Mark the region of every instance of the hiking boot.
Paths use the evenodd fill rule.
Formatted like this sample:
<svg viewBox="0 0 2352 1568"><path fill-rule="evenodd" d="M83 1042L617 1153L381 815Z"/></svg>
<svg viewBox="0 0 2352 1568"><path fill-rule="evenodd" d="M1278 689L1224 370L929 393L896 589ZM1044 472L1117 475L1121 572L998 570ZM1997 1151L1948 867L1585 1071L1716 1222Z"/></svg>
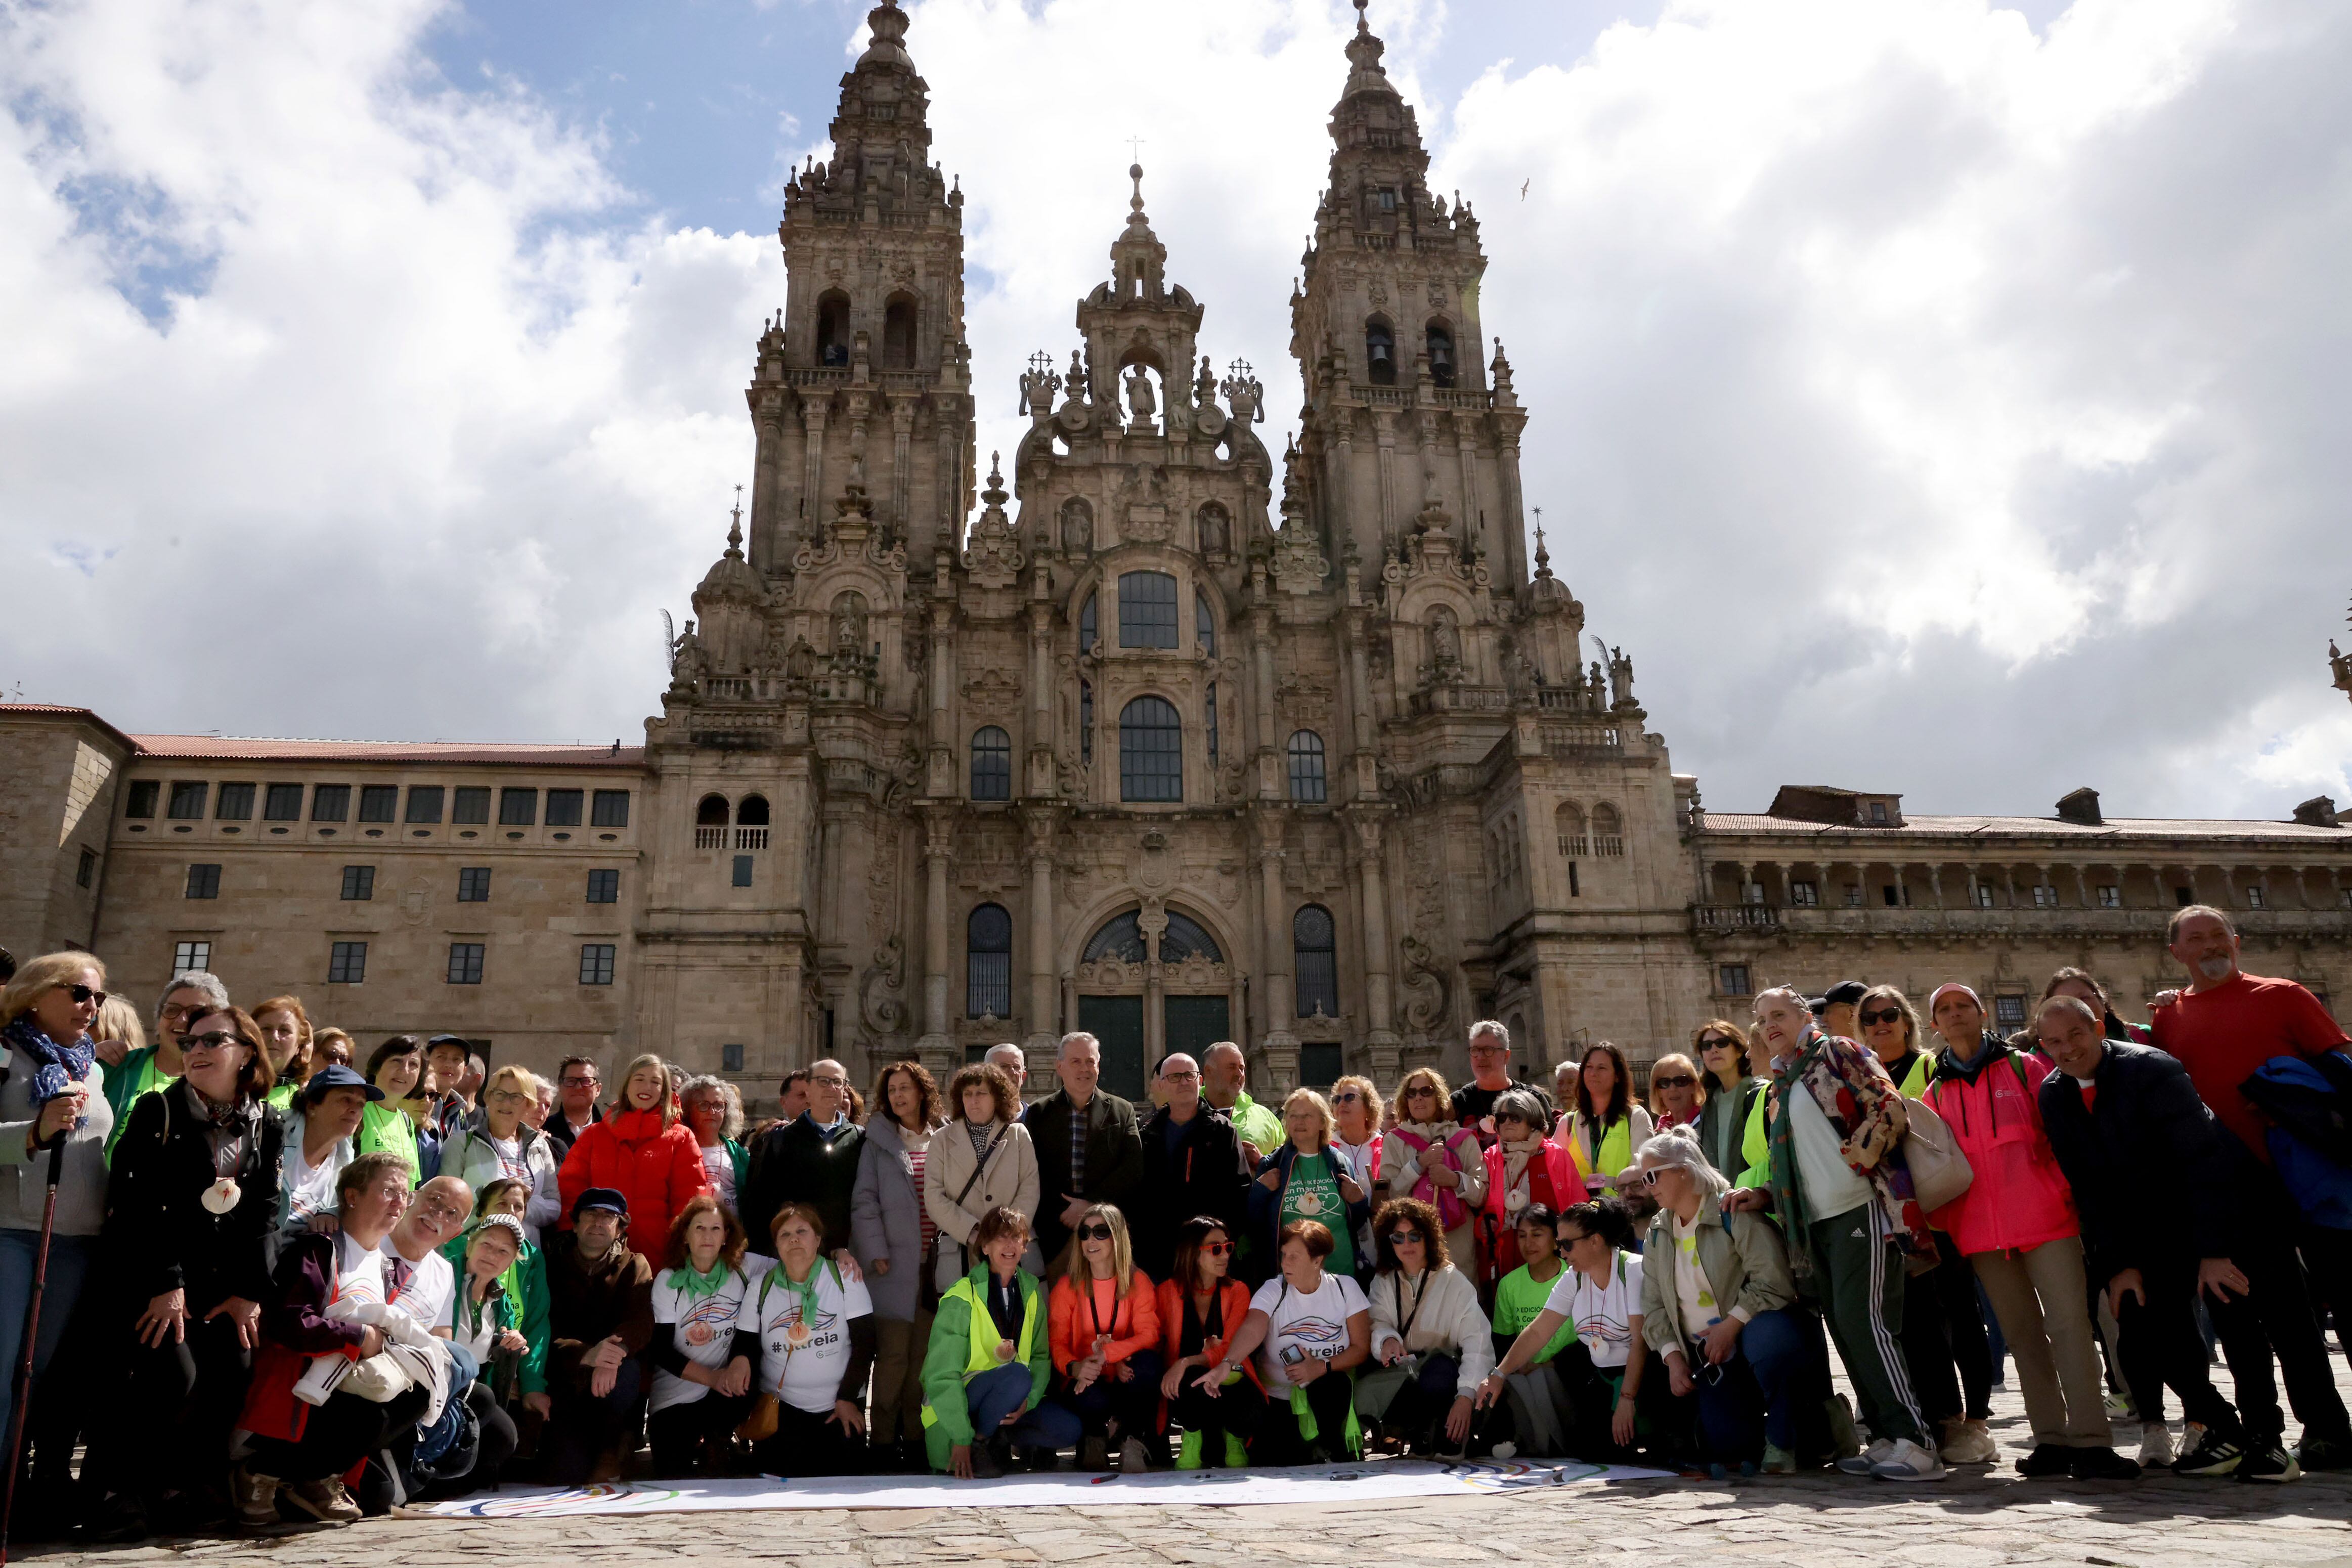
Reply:
<svg viewBox="0 0 2352 1568"><path fill-rule="evenodd" d="M1135 1475L1146 1473L1150 1466L1145 1447L1140 1439L1129 1436L1121 1443L1118 1458L1118 1469L1121 1474Z"/></svg>
<svg viewBox="0 0 2352 1568"><path fill-rule="evenodd" d="M1935 1452L1906 1439L1895 1441L1886 1458L1873 1468L1870 1473L1879 1479L1898 1481L1936 1481L1945 1479L1948 1473Z"/></svg>
<svg viewBox="0 0 2352 1568"><path fill-rule="evenodd" d="M2261 1482L2288 1482L2299 1479L2303 1472L2296 1460L2277 1439L2249 1440L2243 1458L2233 1473L2237 1480Z"/></svg>
<svg viewBox="0 0 2352 1568"><path fill-rule="evenodd" d="M1981 1420L1955 1418L1946 1424L1944 1436L1938 1449L1940 1458L1947 1463L1988 1463L1997 1460L1999 1452L1986 1422Z"/></svg>
<svg viewBox="0 0 2352 1568"><path fill-rule="evenodd" d="M2246 1448L2236 1439L2208 1428L2193 1449L2180 1457L2172 1467L2176 1474L2197 1477L2221 1477L2234 1472L2246 1456Z"/></svg>
<svg viewBox="0 0 2352 1568"><path fill-rule="evenodd" d="M335 1526L346 1526L362 1519L362 1510L350 1497L341 1480L336 1477L293 1484L288 1488L288 1494L298 1507L323 1523Z"/></svg>
<svg viewBox="0 0 2352 1568"><path fill-rule="evenodd" d="M2137 1480L2141 1473L2141 1466L2118 1454L2110 1447L2080 1447L2071 1450L2070 1477L2078 1480Z"/></svg>
<svg viewBox="0 0 2352 1568"><path fill-rule="evenodd" d="M2341 1437L2315 1437L2307 1434L2294 1454L2301 1469L2305 1471L2330 1471L2352 1469L2352 1443Z"/></svg>
<svg viewBox="0 0 2352 1568"><path fill-rule="evenodd" d="M247 1464L240 1463L232 1471L230 1480L232 1504L238 1524L248 1530L273 1528L281 1522L276 1499L281 1483L278 1478L255 1472Z"/></svg>
<svg viewBox="0 0 2352 1568"><path fill-rule="evenodd" d="M1108 1468L1108 1441L1102 1436L1087 1436L1082 1440L1078 1452L1076 1468L1085 1471L1098 1472Z"/></svg>
<svg viewBox="0 0 2352 1568"><path fill-rule="evenodd" d="M1243 1468L1247 1467L1250 1461L1246 1446L1239 1436L1228 1432L1223 1436L1224 1468Z"/></svg>
<svg viewBox="0 0 2352 1568"><path fill-rule="evenodd" d="M2053 1444L2039 1444L2027 1455L2016 1462L2016 1471L2021 1477L2032 1479L2054 1479L2065 1477L2069 1474L2075 1450Z"/></svg>

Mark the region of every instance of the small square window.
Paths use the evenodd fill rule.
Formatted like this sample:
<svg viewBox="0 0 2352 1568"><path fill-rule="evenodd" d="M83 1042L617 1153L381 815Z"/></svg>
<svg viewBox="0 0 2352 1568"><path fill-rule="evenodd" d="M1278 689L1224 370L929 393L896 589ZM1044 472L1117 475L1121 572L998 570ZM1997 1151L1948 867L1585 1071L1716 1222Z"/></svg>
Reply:
<svg viewBox="0 0 2352 1568"><path fill-rule="evenodd" d="M212 945L209 942L189 941L174 943L173 970L175 974L199 970L208 970L210 966Z"/></svg>
<svg viewBox="0 0 2352 1568"><path fill-rule="evenodd" d="M1844 890L1844 901L1847 907L1859 908L1864 904L1864 890L1859 884L1847 886Z"/></svg>
<svg viewBox="0 0 2352 1568"><path fill-rule="evenodd" d="M1761 883L1752 881L1744 885L1742 891L1742 901L1750 905L1762 905L1765 901L1765 890Z"/></svg>
<svg viewBox="0 0 2352 1568"><path fill-rule="evenodd" d="M343 784L322 784L315 787L312 793L311 821L341 823L348 818L350 808L351 786Z"/></svg>
<svg viewBox="0 0 2352 1568"><path fill-rule="evenodd" d="M2097 896L2099 907L2111 909L2122 907L2119 885L2100 885L2097 889Z"/></svg>
<svg viewBox="0 0 2352 1568"><path fill-rule="evenodd" d="M2267 908L2265 890L2260 887L2252 887L2246 890L2247 907L2252 910L2263 910Z"/></svg>
<svg viewBox="0 0 2352 1568"><path fill-rule="evenodd" d="M185 886L185 898L193 900L210 900L218 898L221 867L217 864L191 864L188 868Z"/></svg>
<svg viewBox="0 0 2352 1568"><path fill-rule="evenodd" d="M591 826L600 827L625 827L629 821L630 791L625 790L597 790L593 792L591 806Z"/></svg>
<svg viewBox="0 0 2352 1568"><path fill-rule="evenodd" d="M1874 800L1869 803L1869 820L1875 825L1885 825L1890 820L1885 802Z"/></svg>
<svg viewBox="0 0 2352 1568"><path fill-rule="evenodd" d="M97 854L87 846L80 849L77 871L77 885L85 889L91 886L97 861Z"/></svg>
<svg viewBox="0 0 2352 1568"><path fill-rule="evenodd" d="M489 868L461 868L457 898L458 902L486 902L489 901L491 871Z"/></svg>
<svg viewBox="0 0 2352 1568"><path fill-rule="evenodd" d="M1797 907L1817 907L1819 903L1818 885L1811 881L1800 880L1792 883L1790 889L1790 903Z"/></svg>
<svg viewBox="0 0 2352 1568"><path fill-rule="evenodd" d="M2043 884L2035 886L2032 889L2033 905L2037 908L2054 908L2058 906L2057 889L2053 886Z"/></svg>
<svg viewBox="0 0 2352 1568"><path fill-rule="evenodd" d="M1899 890L1895 885L1884 885L1882 890L1884 902L1886 907L1898 907L1901 901Z"/></svg>
<svg viewBox="0 0 2352 1568"><path fill-rule="evenodd" d="M298 821L300 817L304 786L299 784L274 783L267 785L264 795L263 818L268 821Z"/></svg>
<svg viewBox="0 0 2352 1568"><path fill-rule="evenodd" d="M489 819L490 790L485 786L462 786L455 789L451 822L456 825L486 825Z"/></svg>
<svg viewBox="0 0 2352 1568"><path fill-rule="evenodd" d="M244 822L252 818L257 786L249 783L224 783L216 794L215 820Z"/></svg>
<svg viewBox="0 0 2352 1568"><path fill-rule="evenodd" d="M166 815L170 819L198 820L203 819L209 784L203 781L173 781Z"/></svg>
<svg viewBox="0 0 2352 1568"><path fill-rule="evenodd" d="M342 868L341 898L347 901L372 901L375 868L369 865L350 865Z"/></svg>
<svg viewBox="0 0 2352 1568"><path fill-rule="evenodd" d="M1995 907L1995 890L1990 883L1979 881L1976 889L1976 901L1979 907L1988 909Z"/></svg>
<svg viewBox="0 0 2352 1568"><path fill-rule="evenodd" d="M1720 994L1728 996L1745 996L1752 994L1749 969L1747 964L1727 964L1719 966L1718 987Z"/></svg>
<svg viewBox="0 0 2352 1568"><path fill-rule="evenodd" d="M611 985L614 979L616 945L606 943L583 944L580 952L579 984L585 985Z"/></svg>
<svg viewBox="0 0 2352 1568"><path fill-rule="evenodd" d="M577 826L582 823L584 795L581 789L550 789L547 794L545 823L550 826Z"/></svg>
<svg viewBox="0 0 2352 1568"><path fill-rule="evenodd" d="M2175 887L2176 904L2179 907L2188 907L2196 901L2192 889L2186 887Z"/></svg>
<svg viewBox="0 0 2352 1568"><path fill-rule="evenodd" d="M152 780L138 780L130 784L125 808L125 817L136 819L151 819L155 816L160 792L160 782Z"/></svg>
<svg viewBox="0 0 2352 1568"><path fill-rule="evenodd" d="M587 875L586 902L598 904L613 904L618 901L620 871L611 868L590 869Z"/></svg>
<svg viewBox="0 0 2352 1568"><path fill-rule="evenodd" d="M363 983L367 954L367 943L363 942L336 942L331 944L328 984L358 984Z"/></svg>
<svg viewBox="0 0 2352 1568"><path fill-rule="evenodd" d="M399 791L397 786L388 785L362 786L358 820L364 823L390 823L395 820Z"/></svg>
<svg viewBox="0 0 2352 1568"><path fill-rule="evenodd" d="M451 942L448 952L446 980L450 984L478 984L482 982L485 944L478 942Z"/></svg>
<svg viewBox="0 0 2352 1568"><path fill-rule="evenodd" d="M2024 1027L2027 1016L2027 998L2021 994L2010 994L1995 995L1995 1021L2002 1030L2015 1030Z"/></svg>
<svg viewBox="0 0 2352 1568"><path fill-rule="evenodd" d="M739 1073L742 1071L746 1047L740 1043L728 1043L721 1046L721 1062L722 1071L730 1073Z"/></svg>
<svg viewBox="0 0 2352 1568"><path fill-rule="evenodd" d="M500 790L499 822L501 826L532 826L537 820L538 791L535 787L507 787Z"/></svg>
<svg viewBox="0 0 2352 1568"><path fill-rule="evenodd" d="M732 862L732 886L739 888L750 888L752 884L754 857L748 855L736 855Z"/></svg>
<svg viewBox="0 0 2352 1568"><path fill-rule="evenodd" d="M408 792L404 820L409 825L438 825L442 819L445 803L445 790L443 786L412 786Z"/></svg>

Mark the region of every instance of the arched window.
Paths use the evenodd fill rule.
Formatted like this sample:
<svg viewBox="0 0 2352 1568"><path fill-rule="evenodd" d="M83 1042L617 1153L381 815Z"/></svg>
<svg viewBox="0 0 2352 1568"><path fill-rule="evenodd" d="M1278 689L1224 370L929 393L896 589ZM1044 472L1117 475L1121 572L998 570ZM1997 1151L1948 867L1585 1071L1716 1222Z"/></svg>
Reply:
<svg viewBox="0 0 2352 1568"><path fill-rule="evenodd" d="M1591 815L1593 854L1597 857L1621 857L1625 853L1621 817L1616 808L1606 804L1594 805Z"/></svg>
<svg viewBox="0 0 2352 1568"><path fill-rule="evenodd" d="M1183 797L1181 719L1172 704L1159 696L1142 696L1127 704L1120 717L1121 799L1127 802L1181 802Z"/></svg>
<svg viewBox="0 0 2352 1568"><path fill-rule="evenodd" d="M730 820L729 802L721 795L714 794L707 795L698 803L696 820L698 826L725 826Z"/></svg>
<svg viewBox="0 0 2352 1568"><path fill-rule="evenodd" d="M1328 911L1319 905L1301 906L1293 921L1297 1016L1303 1017L1320 1016L1337 1018L1339 1012L1334 921Z"/></svg>
<svg viewBox="0 0 2352 1568"><path fill-rule="evenodd" d="M1083 603L1079 617L1079 650L1082 655L1091 651L1098 637L1097 595L1090 591Z"/></svg>
<svg viewBox="0 0 2352 1568"><path fill-rule="evenodd" d="M1195 605L1196 641L1201 652L1213 656L1216 653L1216 628L1210 604L1210 596L1205 587L1195 585Z"/></svg>
<svg viewBox="0 0 2352 1568"><path fill-rule="evenodd" d="M1426 348L1430 363L1431 378L1433 384L1440 388L1452 388L1455 384L1456 377L1453 337L1449 328L1433 322L1426 330Z"/></svg>
<svg viewBox="0 0 2352 1568"><path fill-rule="evenodd" d="M754 794L744 796L737 806L736 820L738 826L764 826L770 824L770 805L763 796Z"/></svg>
<svg viewBox="0 0 2352 1568"><path fill-rule="evenodd" d="M1129 964L1144 963L1146 956L1146 948L1137 911L1129 911L1108 921L1090 939L1082 953L1082 962L1094 963L1109 957Z"/></svg>
<svg viewBox="0 0 2352 1568"><path fill-rule="evenodd" d="M1118 584L1119 647L1134 648L1174 648L1178 646L1177 583L1172 574L1140 570L1121 574Z"/></svg>
<svg viewBox="0 0 2352 1568"><path fill-rule="evenodd" d="M1011 799L1011 750L1009 734L1003 728L992 725L981 728L972 735L971 763L971 798L976 801L1003 801Z"/></svg>
<svg viewBox="0 0 2352 1568"><path fill-rule="evenodd" d="M1213 963L1223 962L1222 952L1208 932L1193 920L1171 910L1167 915L1167 925L1160 941L1160 953L1162 963L1176 963L1196 956Z"/></svg>
<svg viewBox="0 0 2352 1568"><path fill-rule="evenodd" d="M1559 805L1555 814L1555 824L1559 853L1563 858L1572 859L1583 857L1590 853L1586 837L1584 816L1580 807L1572 801Z"/></svg>
<svg viewBox="0 0 2352 1568"><path fill-rule="evenodd" d="M1368 378L1374 385L1394 385L1397 378L1393 333L1386 321L1376 319L1368 323L1366 331L1366 353Z"/></svg>
<svg viewBox="0 0 2352 1568"><path fill-rule="evenodd" d="M821 366L847 366L850 362L851 336L850 324L850 303L847 295L838 290L830 290L819 298L817 323L817 361Z"/></svg>
<svg viewBox="0 0 2352 1568"><path fill-rule="evenodd" d="M1081 761L1083 765L1090 766L1094 759L1095 724L1094 696L1090 681L1081 679L1079 689L1079 718Z"/></svg>
<svg viewBox="0 0 2352 1568"><path fill-rule="evenodd" d="M1320 804L1327 801L1326 759L1323 742L1319 735L1311 731L1303 730L1293 732L1288 743L1289 791L1293 802Z"/></svg>
<svg viewBox="0 0 2352 1568"><path fill-rule="evenodd" d="M1006 910L992 902L974 908L967 921L967 1016L971 1017L992 1016L1003 1018L1011 1016L1012 922Z"/></svg>
<svg viewBox="0 0 2352 1568"><path fill-rule="evenodd" d="M912 370L917 364L916 343L918 304L910 296L899 295L891 299L886 305L883 341L883 364L886 369Z"/></svg>

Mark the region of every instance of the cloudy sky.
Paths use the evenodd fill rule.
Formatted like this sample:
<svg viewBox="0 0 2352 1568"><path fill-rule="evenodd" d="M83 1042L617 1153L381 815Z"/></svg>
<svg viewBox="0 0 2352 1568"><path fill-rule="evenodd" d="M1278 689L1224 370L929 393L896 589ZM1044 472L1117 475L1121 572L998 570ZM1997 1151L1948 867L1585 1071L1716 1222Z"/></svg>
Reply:
<svg viewBox="0 0 2352 1568"><path fill-rule="evenodd" d="M2352 8L2268 0L1373 0L1393 75L1418 105L1439 188L1475 203L1492 259L1484 307L1533 413L1524 485L1597 632L1633 653L1652 721L1717 810L1759 809L1786 780L1904 790L1913 809L2041 812L2077 784L2101 787L2111 815L2277 816L2315 792L2352 800L2352 705L2328 688L2325 651L2352 597ZM751 447L740 395L761 316L783 298L773 228L782 170L821 144L865 7L837 0L104 0L0 6L0 533L13 594L0 630L0 683L12 697L91 705L125 729L380 738L634 739L662 683L660 631L716 552ZM1320 182L1352 13L1342 0L914 0L910 46L933 90L938 156L966 191L971 326L986 445L1010 446L1021 362L1071 344L1071 302L1097 279L1122 214L1131 135L1172 274L1207 304L1203 347L1291 390L1285 305Z"/></svg>

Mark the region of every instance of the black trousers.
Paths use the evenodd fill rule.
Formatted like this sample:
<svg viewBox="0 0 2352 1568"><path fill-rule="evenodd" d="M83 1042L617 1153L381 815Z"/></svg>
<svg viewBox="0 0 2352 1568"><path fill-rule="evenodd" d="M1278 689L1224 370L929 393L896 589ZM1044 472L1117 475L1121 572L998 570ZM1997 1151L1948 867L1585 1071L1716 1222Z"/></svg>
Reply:
<svg viewBox="0 0 2352 1568"><path fill-rule="evenodd" d="M1579 1340L1563 1348L1552 1363L1569 1398L1568 1455L1589 1463L1630 1463L1643 1441L1643 1433L1637 1433L1635 1445L1619 1446L1614 1439L1613 1418L1624 1367L1610 1368L1620 1382L1614 1382L1592 1363L1589 1347ZM1691 1424L1691 1413L1673 1401L1661 1361L1653 1355L1647 1367L1643 1385L1637 1393L1637 1411L1654 1445L1678 1454L1684 1449Z"/></svg>
<svg viewBox="0 0 2352 1568"><path fill-rule="evenodd" d="M749 1415L755 1395L727 1396L706 1391L701 1398L652 1411L646 1418L654 1476L669 1479L695 1475L707 1441L713 1437L723 1439Z"/></svg>
<svg viewBox="0 0 2352 1568"><path fill-rule="evenodd" d="M2337 1344L2348 1361L2352 1361L2352 1232L2305 1224L2300 1237L2301 1253L2316 1307L2325 1311L2332 1321Z"/></svg>
<svg viewBox="0 0 2352 1568"><path fill-rule="evenodd" d="M218 1487L226 1472L228 1436L241 1411L250 1376L251 1353L239 1344L234 1323L226 1316L203 1321L201 1314L217 1303L192 1306L184 1341L150 1347L139 1342L131 1325L146 1304L142 1301L123 1318L120 1339L101 1348L119 1357L117 1384L93 1402L104 1414L91 1417L91 1453L85 1457L85 1485L95 1477L94 1496L121 1493L152 1498L173 1490Z"/></svg>
<svg viewBox="0 0 2352 1568"><path fill-rule="evenodd" d="M1169 1407L1171 1423L1185 1431L1202 1432L1205 1462L1222 1463L1221 1436L1228 1433L1247 1444L1255 1438L1268 1409L1265 1394L1246 1375L1213 1395L1193 1386L1191 1379L1199 1375L1197 1369L1188 1369L1187 1379Z"/></svg>
<svg viewBox="0 0 2352 1568"><path fill-rule="evenodd" d="M1937 1237L1939 1259L1933 1270L1906 1279L1900 1336L1913 1391L1934 1438L1938 1423L1963 1416L1980 1420L1989 1417L1991 1367L1990 1344L1972 1268L1948 1236Z"/></svg>
<svg viewBox="0 0 2352 1568"><path fill-rule="evenodd" d="M587 1481L601 1459L627 1441L633 1447L635 1417L641 1403L642 1362L633 1356L620 1363L613 1389L602 1398L589 1393L590 1371L583 1366L566 1375L551 1378L551 1412L544 1425L541 1446L548 1480L558 1487L576 1487Z"/></svg>
<svg viewBox="0 0 2352 1568"><path fill-rule="evenodd" d="M1104 1436L1114 1425L1120 1437L1146 1437L1156 1430L1160 1396L1159 1387L1165 1368L1162 1355L1156 1350L1146 1349L1136 1352L1127 1363L1134 1369L1131 1378L1122 1382L1108 1372L1081 1393L1074 1393L1066 1376L1057 1378L1056 1397L1078 1417L1086 1436Z"/></svg>
<svg viewBox="0 0 2352 1568"><path fill-rule="evenodd" d="M1353 1377L1349 1372L1330 1372L1305 1386L1306 1400L1319 1432L1312 1446L1337 1457L1344 1454L1345 1432L1353 1394ZM1251 1455L1253 1465L1288 1465L1308 1463L1310 1447L1289 1406L1289 1390L1275 1392Z"/></svg>
<svg viewBox="0 0 2352 1568"><path fill-rule="evenodd" d="M2246 1431L2236 1408L2211 1384L2206 1346L2195 1322L2196 1258L2177 1256L2138 1261L2147 1300L2126 1295L2117 1309L2117 1352L2122 1373L2144 1414L2159 1408L2160 1390L2169 1388L2179 1400L2185 1418L2227 1438L2240 1438ZM2269 1380L2267 1352L2262 1378Z"/></svg>
<svg viewBox="0 0 2352 1568"><path fill-rule="evenodd" d="M849 1435L832 1418L833 1411L809 1412L780 1401L776 1436L757 1445L754 1456L762 1470L786 1479L866 1474L868 1448L862 1437Z"/></svg>
<svg viewBox="0 0 2352 1568"><path fill-rule="evenodd" d="M2232 1258L2252 1286L2249 1297L2207 1298L2208 1310L2236 1385L2237 1407L2251 1436L2275 1441L2283 1436L2284 1421L2272 1372L2273 1355L2285 1385L2286 1399L2307 1436L2352 1441L2352 1421L2335 1386L2333 1371L2304 1270L2291 1240L2273 1227L2246 1233L2232 1248Z"/></svg>
<svg viewBox="0 0 2352 1568"><path fill-rule="evenodd" d="M428 1403L429 1390L413 1387L386 1403L376 1403L350 1393L337 1392L324 1404L309 1410L300 1438L293 1441L257 1436L251 1443L247 1461L250 1470L290 1482L307 1482L341 1476L362 1459L377 1455L385 1446L388 1434L415 1426Z"/></svg>

